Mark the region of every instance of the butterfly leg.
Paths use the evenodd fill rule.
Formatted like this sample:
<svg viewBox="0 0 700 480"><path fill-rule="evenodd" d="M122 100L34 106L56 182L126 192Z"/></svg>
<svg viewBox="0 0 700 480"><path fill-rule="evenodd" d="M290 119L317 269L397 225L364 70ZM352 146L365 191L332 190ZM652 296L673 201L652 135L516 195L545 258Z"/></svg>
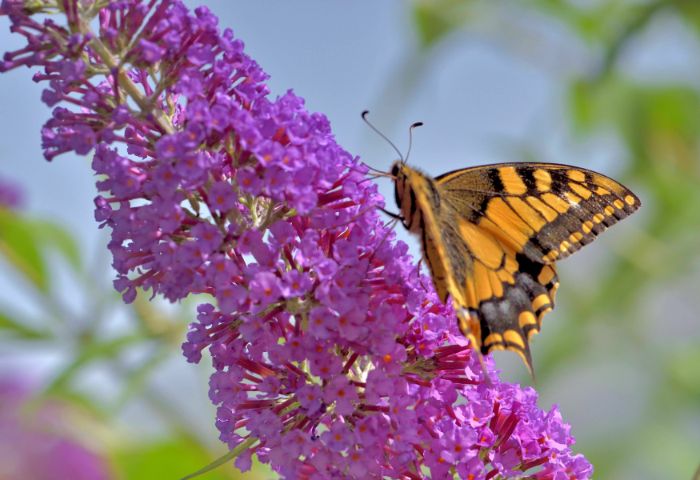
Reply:
<svg viewBox="0 0 700 480"><path fill-rule="evenodd" d="M403 218L400 214L396 214L385 209L380 207L378 207L380 211L381 211L390 217L396 220L399 220L403 222L404 219Z"/></svg>

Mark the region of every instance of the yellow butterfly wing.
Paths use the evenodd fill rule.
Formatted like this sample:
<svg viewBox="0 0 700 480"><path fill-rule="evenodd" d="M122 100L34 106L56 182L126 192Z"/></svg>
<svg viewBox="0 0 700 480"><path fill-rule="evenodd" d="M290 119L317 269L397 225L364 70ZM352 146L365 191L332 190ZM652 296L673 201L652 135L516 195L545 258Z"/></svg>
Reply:
<svg viewBox="0 0 700 480"><path fill-rule="evenodd" d="M565 165L541 163L510 163L474 167L447 173L434 179L444 197L449 199L455 209L472 222L506 241L517 252L522 252L532 260L546 264L568 256L595 239L598 234L635 211L641 204L638 198L628 189L619 183L599 173L584 169Z"/></svg>
<svg viewBox="0 0 700 480"><path fill-rule="evenodd" d="M496 349L514 350L532 372L529 338L540 330L542 317L553 308L558 281L553 261L567 256L595 238L597 234L635 210L641 204L635 195L620 184L598 173L564 165L532 163L481 166L452 172L433 179L416 170L401 164L392 171L396 179L396 199L401 209L405 227L421 236L424 254L439 296L444 302L449 292L458 316L460 329L483 354Z"/></svg>

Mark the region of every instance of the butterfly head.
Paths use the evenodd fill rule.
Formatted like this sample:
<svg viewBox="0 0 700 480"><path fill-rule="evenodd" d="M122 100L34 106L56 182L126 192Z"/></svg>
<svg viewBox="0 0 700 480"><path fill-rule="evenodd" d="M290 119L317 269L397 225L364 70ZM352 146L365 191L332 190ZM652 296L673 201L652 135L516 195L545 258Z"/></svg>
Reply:
<svg viewBox="0 0 700 480"><path fill-rule="evenodd" d="M404 164L403 160L399 160L395 161L391 168L390 173L390 174L394 179L398 179L400 175L404 176L403 171Z"/></svg>
<svg viewBox="0 0 700 480"><path fill-rule="evenodd" d="M404 193L406 183L410 183L409 179L413 170L412 168L407 165L403 159L394 162L389 172L389 176L393 179L395 186L395 191L397 198L397 202L400 206L399 196Z"/></svg>

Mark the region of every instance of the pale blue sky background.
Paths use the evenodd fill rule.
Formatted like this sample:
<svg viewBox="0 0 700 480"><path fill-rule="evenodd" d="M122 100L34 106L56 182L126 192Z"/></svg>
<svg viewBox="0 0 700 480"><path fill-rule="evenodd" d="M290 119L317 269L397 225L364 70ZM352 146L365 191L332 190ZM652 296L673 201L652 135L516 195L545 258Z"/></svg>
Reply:
<svg viewBox="0 0 700 480"><path fill-rule="evenodd" d="M563 77L590 69L591 50L570 36L565 29L541 18L497 17L469 33L458 34L444 42L428 57L420 58L406 2L397 0L349 2L337 0L295 2L268 0L264 2L238 1L208 2L225 26L231 26L237 36L245 41L247 51L272 76L270 87L278 95L290 88L306 99L308 108L328 115L339 143L377 169L388 169L396 154L360 121L360 111L370 109L373 122L405 151L408 125L419 120L426 124L415 132L411 163L433 174L477 164L524 159L517 153L524 148L533 149L540 160L574 164L592 168L614 176L624 161L624 151L614 137L604 134L583 143L573 139L565 122ZM110 263L104 251L107 236L97 230L92 214L95 191L88 160L62 156L49 165L41 156L39 131L49 112L39 101L41 88L31 82L29 71L24 69L0 76L0 177L20 183L25 190L29 210L38 216L51 217L77 233L89 258L102 258L103 265ZM627 422L639 422L645 396L652 387L632 359L612 354L590 360L588 365L566 368L540 392L543 409L558 402L566 420L574 425L574 434L583 441L610 434ZM644 45L623 60L629 73L649 78L700 78L696 39L673 18L663 18L641 37ZM642 211L560 266L561 290L585 288L584 281L595 281L595 269L616 249L624 248L619 239L642 224ZM197 379L174 385L177 392L187 388L199 400L185 405L200 422L212 424L211 410L201 410L207 392L197 392ZM538 344L557 341L557 310L546 318L544 331L534 339L533 354L536 365ZM514 354L496 355L508 378L521 378L523 368ZM10 278L0 274L0 298L3 302L16 301L19 290ZM7 32L8 19L0 18L0 51L19 45ZM514 38L530 38L530 42L510 42L495 34L505 20L509 28L520 29ZM33 352L8 363L4 367L42 365ZM181 377L180 371L187 368L183 360L169 366L170 381ZM676 309L692 323L692 305L685 303ZM392 208L391 183L379 180ZM0 357L4 363L13 346L0 344ZM61 361L60 352L45 364ZM416 242L410 240L414 253L420 255ZM105 283L112 277L105 271ZM415 89L405 87L414 81ZM591 407L606 405L606 410Z"/></svg>

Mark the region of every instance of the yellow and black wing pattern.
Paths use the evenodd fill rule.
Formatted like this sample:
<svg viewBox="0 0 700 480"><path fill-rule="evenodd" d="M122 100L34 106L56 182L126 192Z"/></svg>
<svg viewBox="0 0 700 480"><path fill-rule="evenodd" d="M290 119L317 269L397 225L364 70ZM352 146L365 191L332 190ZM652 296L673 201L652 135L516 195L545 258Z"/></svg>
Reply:
<svg viewBox="0 0 700 480"><path fill-rule="evenodd" d="M599 233L635 211L640 205L639 199L628 189L612 179L590 170L564 165L540 163L514 163L480 166L447 173L434 179L402 163L393 166L396 198L404 225L421 237L424 256L429 266L436 290L443 303L450 294L458 317L460 329L484 355L492 350L507 349L517 352L532 373L529 339L540 330L543 316L553 308L558 282L554 262L568 256L596 238Z"/></svg>

